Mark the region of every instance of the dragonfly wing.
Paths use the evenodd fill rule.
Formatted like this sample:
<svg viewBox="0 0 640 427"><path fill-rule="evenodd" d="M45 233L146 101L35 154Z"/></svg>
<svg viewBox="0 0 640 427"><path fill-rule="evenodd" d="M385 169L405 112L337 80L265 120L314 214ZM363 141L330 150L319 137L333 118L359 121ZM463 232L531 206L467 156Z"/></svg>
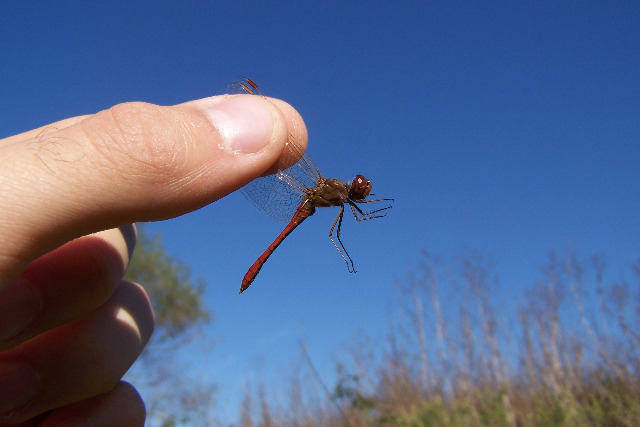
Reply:
<svg viewBox="0 0 640 427"><path fill-rule="evenodd" d="M271 218L277 221L286 222L290 221L297 208L302 202L302 194L293 191L288 183L283 179L279 173L258 178L245 186L240 190L244 197L252 203L259 209Z"/></svg>
<svg viewBox="0 0 640 427"><path fill-rule="evenodd" d="M302 202L307 190L316 186L323 179L317 167L311 158L307 155L294 138L289 138L281 154L276 167L277 172L272 175L261 177L244 186L241 191L245 197L266 214L277 221L289 221L297 208ZM228 85L227 94L247 94L264 96L261 90L250 78L237 78Z"/></svg>

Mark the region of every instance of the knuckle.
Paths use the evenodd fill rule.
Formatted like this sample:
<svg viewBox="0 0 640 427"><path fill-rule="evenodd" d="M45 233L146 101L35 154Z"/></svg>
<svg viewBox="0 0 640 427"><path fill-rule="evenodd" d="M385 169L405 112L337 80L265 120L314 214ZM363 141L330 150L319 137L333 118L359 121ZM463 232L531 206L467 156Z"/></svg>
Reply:
<svg viewBox="0 0 640 427"><path fill-rule="evenodd" d="M151 181L170 179L172 171L180 170L186 166L187 147L190 141L190 133L180 114L167 108L140 102L132 102L117 105L107 110L96 114L95 119L85 125L85 131L102 159L114 166L115 170L130 173L133 169L138 177L148 176Z"/></svg>

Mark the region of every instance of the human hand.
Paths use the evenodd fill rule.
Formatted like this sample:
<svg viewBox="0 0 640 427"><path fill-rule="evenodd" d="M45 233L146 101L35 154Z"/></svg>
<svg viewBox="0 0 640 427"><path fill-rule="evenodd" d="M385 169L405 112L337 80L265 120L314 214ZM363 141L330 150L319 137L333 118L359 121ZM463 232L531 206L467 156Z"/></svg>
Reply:
<svg viewBox="0 0 640 427"><path fill-rule="evenodd" d="M3 198L0 207L0 425L50 426L81 421L95 426L144 425L144 404L133 387L119 380L137 358L153 330L153 315L145 292L139 285L122 280L135 244L135 228L129 223L172 218L211 203L266 172L277 160L289 135L305 144L307 131L301 118L293 108L281 101L248 95L214 97L168 107L139 103L124 103L94 115L71 118L0 141L0 189Z"/></svg>

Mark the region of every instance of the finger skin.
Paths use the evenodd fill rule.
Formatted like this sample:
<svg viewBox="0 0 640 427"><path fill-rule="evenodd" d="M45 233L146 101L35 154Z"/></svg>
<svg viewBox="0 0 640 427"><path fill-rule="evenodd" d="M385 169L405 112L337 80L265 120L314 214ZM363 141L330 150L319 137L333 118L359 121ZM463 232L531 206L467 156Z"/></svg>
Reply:
<svg viewBox="0 0 640 427"><path fill-rule="evenodd" d="M0 187L3 198L0 213L0 289L9 284L30 261L79 236L137 221L159 220L177 216L211 203L266 172L277 161L288 138L293 134L305 147L306 131L303 121L293 108L284 102L246 95L214 97L170 107L163 107L142 103L126 103L81 119L62 122L63 128L45 128L36 135L32 132L23 134L25 140L15 137L0 143L0 155L4 161L0 176ZM234 98L246 104L248 110L268 110L271 124L262 149L255 152L235 152L226 145L229 135L217 128L211 120L210 112L231 104ZM244 117L243 123L251 124L250 118Z"/></svg>
<svg viewBox="0 0 640 427"><path fill-rule="evenodd" d="M91 115L84 115L65 119L31 130L15 135L0 139L0 148L16 143L17 144L21 144L25 141L30 139L37 138L48 130L52 130L54 129L58 130L66 128L77 123L90 116Z"/></svg>
<svg viewBox="0 0 640 427"><path fill-rule="evenodd" d="M55 410L40 423L38 427L81 426L103 427L124 426L130 427L143 426L146 416L144 403L135 388L129 384L121 381L112 391Z"/></svg>
<svg viewBox="0 0 640 427"><path fill-rule="evenodd" d="M118 385L111 391L86 400L74 403L43 414L21 423L9 425L13 427L64 427L85 426L102 427L125 426L129 427L144 426L146 415L145 405L136 389L127 382L120 381Z"/></svg>
<svg viewBox="0 0 640 427"><path fill-rule="evenodd" d="M113 390L122 376L140 354L153 329L153 317L150 304L143 289L132 282L122 282L109 301L91 314L40 335L15 348L0 353L0 365L19 365L34 372L38 380L35 395L25 403L0 415L0 424L22 422L44 412L69 405ZM13 386L20 387L20 383Z"/></svg>
<svg viewBox="0 0 640 427"><path fill-rule="evenodd" d="M23 273L0 293L0 351L13 347L43 332L61 325L84 315L96 309L110 297L126 271L135 241L135 227L130 225L82 237L74 240L32 262Z"/></svg>

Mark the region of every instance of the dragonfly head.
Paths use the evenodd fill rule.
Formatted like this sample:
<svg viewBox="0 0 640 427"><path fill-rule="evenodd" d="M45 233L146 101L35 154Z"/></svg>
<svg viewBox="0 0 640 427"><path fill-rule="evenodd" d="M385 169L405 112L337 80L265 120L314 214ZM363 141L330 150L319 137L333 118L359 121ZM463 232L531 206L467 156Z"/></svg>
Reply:
<svg viewBox="0 0 640 427"><path fill-rule="evenodd" d="M362 175L356 175L350 187L349 192L349 198L355 200L360 200L366 198L372 190L372 187L369 180L368 180Z"/></svg>

